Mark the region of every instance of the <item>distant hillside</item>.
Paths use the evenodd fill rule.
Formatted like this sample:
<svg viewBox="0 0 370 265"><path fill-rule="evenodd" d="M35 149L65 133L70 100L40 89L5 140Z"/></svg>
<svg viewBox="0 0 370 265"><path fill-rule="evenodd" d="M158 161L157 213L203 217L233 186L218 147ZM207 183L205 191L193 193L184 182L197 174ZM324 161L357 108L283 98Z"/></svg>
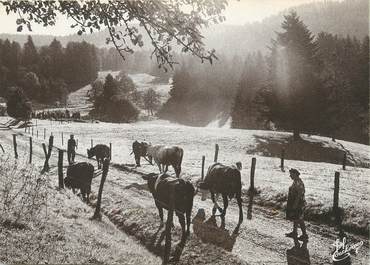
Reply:
<svg viewBox="0 0 370 265"><path fill-rule="evenodd" d="M238 26L218 25L208 29L205 33L207 46L215 48L219 52L231 55L244 55L248 52L255 51L266 51L271 39L275 37L275 32L281 30L281 24L283 20L283 15L287 14L290 10L295 10L312 32L316 34L323 31L344 36L355 36L360 39L369 34L369 0L344 0L346 1L336 2L328 1L311 3L302 5L285 10L276 15L271 16L259 22Z"/></svg>
<svg viewBox="0 0 370 265"><path fill-rule="evenodd" d="M253 23L242 26L222 25L217 25L205 30L204 34L208 47L216 49L220 53L231 55L237 54L243 56L248 52L257 50L266 51L271 39L275 37L274 31L280 31L280 26L283 19L283 15L287 13L292 9L296 10L298 14L313 33L316 34L323 31L344 36L348 35L355 36L361 39L369 33L369 22L368 18L369 12L369 4L368 0L346 0L338 2L328 1L311 3L298 6L283 11L276 15L271 16L260 22ZM108 35L107 30L101 32L79 36L76 34L57 37L63 45L70 41L80 41L84 40L93 43L98 47L102 47L106 46L105 42ZM33 35L33 40L37 46L48 45L55 36L39 35ZM26 35L0 34L1 39L9 38L23 44L26 40Z"/></svg>

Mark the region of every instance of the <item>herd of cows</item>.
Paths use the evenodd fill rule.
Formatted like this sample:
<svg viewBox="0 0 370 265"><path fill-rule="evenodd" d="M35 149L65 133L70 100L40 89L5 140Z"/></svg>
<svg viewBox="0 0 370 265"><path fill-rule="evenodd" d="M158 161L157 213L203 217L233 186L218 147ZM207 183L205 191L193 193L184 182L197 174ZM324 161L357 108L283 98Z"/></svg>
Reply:
<svg viewBox="0 0 370 265"><path fill-rule="evenodd" d="M143 179L147 181L148 187L153 196L155 204L158 210L161 221L163 224L163 209L168 210L173 207L182 229L182 241L189 235L190 221L193 205L193 199L197 192L201 191L203 196L209 190L214 206L211 214L215 215L218 209L222 220L222 225L225 225L225 217L229 200L235 197L237 201L239 209L239 226L243 220L243 215L241 193L241 175L240 171L242 167L241 163L239 162L231 166L227 166L219 163L215 163L209 167L206 175L203 179L198 181L195 188L190 181L180 178L182 160L184 152L182 148L175 146L151 145L147 143L135 141L132 146L132 152L135 156L136 166L139 167L141 158L145 159L153 165L153 160L158 167L160 174L152 173L143 176ZM94 166L90 163L83 162L70 164L67 169L67 175L64 181L66 187L74 190L79 189L82 196L83 200L89 202L89 195L91 191L91 183L94 176ZM110 159L110 150L108 146L100 144L87 150L88 158L96 157L99 169L105 159ZM222 195L223 203L223 209L218 205L216 195ZM175 172L176 177L172 176L167 173L169 165L173 167ZM206 197L202 196L202 201Z"/></svg>

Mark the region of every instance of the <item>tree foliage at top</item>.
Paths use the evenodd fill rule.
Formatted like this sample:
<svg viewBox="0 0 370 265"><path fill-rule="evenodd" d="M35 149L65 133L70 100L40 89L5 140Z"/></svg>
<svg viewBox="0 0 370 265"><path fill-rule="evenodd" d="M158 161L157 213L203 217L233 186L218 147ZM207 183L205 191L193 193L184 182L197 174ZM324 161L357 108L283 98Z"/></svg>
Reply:
<svg viewBox="0 0 370 265"><path fill-rule="evenodd" d="M88 32L98 31L103 28L107 28L110 36L106 41L113 43L121 56L125 59L125 53L133 53L133 46L143 47L144 43L138 28L143 28L150 39L153 50L152 54L156 59L158 64L166 69L175 63L172 54L172 45L181 45L183 52L189 52L203 60L211 62L216 58L214 50L209 51L205 49L200 29L211 24L221 22L226 19L220 14L227 4L227 0L208 0L204 1L194 0L179 0L175 1L157 0L136 0L112 1L104 2L93 0L91 1L2 1L8 14L12 12L19 15L17 31L22 31L24 26L30 30L33 22L47 26L54 25L58 14L71 18L75 23L71 26L76 28L79 35Z"/></svg>

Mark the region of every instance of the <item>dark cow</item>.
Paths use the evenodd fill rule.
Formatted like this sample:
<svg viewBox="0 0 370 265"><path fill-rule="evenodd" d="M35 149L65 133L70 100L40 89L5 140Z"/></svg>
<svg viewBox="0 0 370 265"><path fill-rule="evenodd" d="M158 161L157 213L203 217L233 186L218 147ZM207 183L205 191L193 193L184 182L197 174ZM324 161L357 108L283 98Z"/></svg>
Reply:
<svg viewBox="0 0 370 265"><path fill-rule="evenodd" d="M166 173L168 170L168 166L170 165L174 168L176 175L177 178L179 178L181 171L181 167L183 156L183 149L179 147L175 146L168 147L170 146L156 145L153 146L148 144L146 153L150 161L154 160L154 161L158 166L160 173Z"/></svg>
<svg viewBox="0 0 370 265"><path fill-rule="evenodd" d="M75 193L75 189L80 189L80 190L83 200L89 202L89 195L91 191L91 182L94 175L94 168L92 164L86 162L83 162L74 164L68 166L67 171L67 176L64 180L65 186L68 188L72 188L73 192L74 193Z"/></svg>
<svg viewBox="0 0 370 265"><path fill-rule="evenodd" d="M132 153L130 154L134 153L136 165L138 167L140 167L140 163L141 157L144 157L145 160L147 155L147 149L148 145L146 142L142 142L134 141L132 145Z"/></svg>
<svg viewBox="0 0 370 265"><path fill-rule="evenodd" d="M87 149L88 158L91 158L95 156L98 164L98 169L100 169L103 161L106 158L110 158L110 149L107 145L99 144L90 149Z"/></svg>
<svg viewBox="0 0 370 265"><path fill-rule="evenodd" d="M192 184L188 181L181 179L169 176L168 174L163 174L159 175L154 173L150 173L152 174L144 175L142 178L147 181L149 190L152 194L155 201L155 204L158 209L162 225L163 223L163 208L168 210L171 203L170 200L170 185L174 185L175 199L174 206L175 212L178 217L182 230L182 236L181 241L185 240L186 236L190 234L190 229L189 231L191 220L190 221L193 204L193 199L195 194L195 190ZM185 232L185 216L186 214L186 225L187 227Z"/></svg>
<svg viewBox="0 0 370 265"><path fill-rule="evenodd" d="M212 200L214 204L213 211L214 216L218 208L219 212L220 211L223 223L225 218L226 212L228 205L228 200L235 197L237 201L239 208L239 224L241 224L243 220L242 202L241 195L241 190L242 186L241 181L241 175L240 171L242 167L241 163L239 162L234 166L226 166L220 163L216 163L210 166L204 180L199 183L198 187L203 190L210 190ZM224 209L219 206L215 198L215 194L221 194L223 199Z"/></svg>

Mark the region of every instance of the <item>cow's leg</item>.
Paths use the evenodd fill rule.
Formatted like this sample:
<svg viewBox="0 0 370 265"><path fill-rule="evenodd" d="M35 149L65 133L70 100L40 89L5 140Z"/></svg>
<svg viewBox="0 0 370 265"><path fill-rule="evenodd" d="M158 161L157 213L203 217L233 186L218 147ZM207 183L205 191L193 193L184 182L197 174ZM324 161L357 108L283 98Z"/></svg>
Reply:
<svg viewBox="0 0 370 265"><path fill-rule="evenodd" d="M173 167L175 171L177 179L178 178L179 178L181 171L181 166L179 165L175 166L175 164Z"/></svg>
<svg viewBox="0 0 370 265"><path fill-rule="evenodd" d="M155 204L158 210L161 222L161 227L163 224L163 209L160 204L156 201L155 200Z"/></svg>
<svg viewBox="0 0 370 265"><path fill-rule="evenodd" d="M140 164L140 156L139 155L135 155L136 166L138 167L142 166Z"/></svg>
<svg viewBox="0 0 370 265"><path fill-rule="evenodd" d="M90 204L90 200L89 197L90 193L88 193L90 192L86 193L86 200L87 204Z"/></svg>
<svg viewBox="0 0 370 265"><path fill-rule="evenodd" d="M223 227L224 229L225 225L225 218L226 212L228 205L228 198L226 194L222 194L223 201L224 207L224 208L221 214L221 227Z"/></svg>
<svg viewBox="0 0 370 265"><path fill-rule="evenodd" d="M186 211L186 221L187 229L186 234L189 235L190 235L190 230L191 216L192 208L190 208L190 209Z"/></svg>
<svg viewBox="0 0 370 265"><path fill-rule="evenodd" d="M86 193L81 191L82 200L85 202L87 202L87 200Z"/></svg>
<svg viewBox="0 0 370 265"><path fill-rule="evenodd" d="M217 208L220 212L221 213L223 212L222 208L218 205L217 200L216 200L214 192L210 191L211 193L211 197L212 201L214 204L212 212L212 215L215 215L217 210Z"/></svg>
<svg viewBox="0 0 370 265"><path fill-rule="evenodd" d="M161 164L157 162L156 162L160 172L161 174L162 172Z"/></svg>
<svg viewBox="0 0 370 265"><path fill-rule="evenodd" d="M168 165L163 166L165 167L164 172L167 172L168 170Z"/></svg>
<svg viewBox="0 0 370 265"><path fill-rule="evenodd" d="M241 194L237 194L236 197L239 209L239 223L240 225L243 221L243 216L242 203Z"/></svg>
<svg viewBox="0 0 370 265"><path fill-rule="evenodd" d="M183 242L184 241L186 237L185 222L185 218L183 213L180 213L176 212L176 214L178 217L179 222L181 226L182 232L181 242Z"/></svg>
<svg viewBox="0 0 370 265"><path fill-rule="evenodd" d="M226 194L222 194L223 201L224 207L223 212L220 214L223 216L227 215L226 214L226 210L228 206L228 198Z"/></svg>
<svg viewBox="0 0 370 265"><path fill-rule="evenodd" d="M73 195L74 194L76 194L76 192L75 188L72 188Z"/></svg>

